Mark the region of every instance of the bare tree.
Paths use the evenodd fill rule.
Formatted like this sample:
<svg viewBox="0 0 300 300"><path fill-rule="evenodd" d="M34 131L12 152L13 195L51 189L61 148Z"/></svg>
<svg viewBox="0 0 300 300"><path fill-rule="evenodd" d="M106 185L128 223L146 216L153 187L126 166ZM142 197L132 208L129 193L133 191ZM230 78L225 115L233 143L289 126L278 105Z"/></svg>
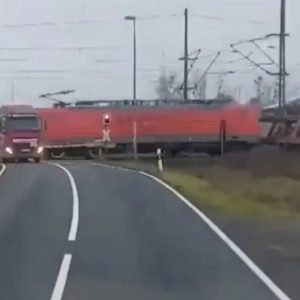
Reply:
<svg viewBox="0 0 300 300"><path fill-rule="evenodd" d="M159 99L170 99L171 95L170 91L169 90L168 78L165 73L164 71L160 76L158 80L158 85L156 88L156 92Z"/></svg>
<svg viewBox="0 0 300 300"><path fill-rule="evenodd" d="M159 99L169 100L174 99L176 99L182 97L182 91L179 87L179 83L177 79L177 77L175 73L166 74L165 70L162 70L161 74L158 80L158 84L156 88L156 92Z"/></svg>

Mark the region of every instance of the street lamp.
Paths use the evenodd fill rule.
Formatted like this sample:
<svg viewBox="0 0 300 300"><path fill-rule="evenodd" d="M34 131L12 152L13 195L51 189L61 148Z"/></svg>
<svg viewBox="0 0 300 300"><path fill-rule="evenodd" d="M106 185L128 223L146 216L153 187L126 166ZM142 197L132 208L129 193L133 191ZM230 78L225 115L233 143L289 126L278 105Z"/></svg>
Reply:
<svg viewBox="0 0 300 300"><path fill-rule="evenodd" d="M136 106L136 68L137 70L136 63L137 59L136 58L136 17L134 16L125 16L125 20L128 21L132 21L133 23L133 97L134 103Z"/></svg>

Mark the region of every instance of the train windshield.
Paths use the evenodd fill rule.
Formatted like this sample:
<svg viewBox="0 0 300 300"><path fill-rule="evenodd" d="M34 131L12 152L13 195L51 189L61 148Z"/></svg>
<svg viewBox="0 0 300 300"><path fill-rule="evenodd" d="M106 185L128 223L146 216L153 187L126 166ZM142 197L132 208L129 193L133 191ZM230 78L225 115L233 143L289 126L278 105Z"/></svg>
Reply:
<svg viewBox="0 0 300 300"><path fill-rule="evenodd" d="M25 131L30 130L39 131L41 128L40 119L36 116L19 116L17 117L6 117L4 120L3 124L4 129L8 130L12 130Z"/></svg>

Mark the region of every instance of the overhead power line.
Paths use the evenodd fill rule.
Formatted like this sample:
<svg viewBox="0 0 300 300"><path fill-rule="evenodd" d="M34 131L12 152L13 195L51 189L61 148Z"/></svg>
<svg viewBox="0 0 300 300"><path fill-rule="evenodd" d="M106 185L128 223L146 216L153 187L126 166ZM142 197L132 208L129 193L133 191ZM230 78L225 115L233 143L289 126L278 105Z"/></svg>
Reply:
<svg viewBox="0 0 300 300"><path fill-rule="evenodd" d="M108 64L113 63L111 64L116 63L128 63L128 61L124 60L118 60L102 59L97 59L99 60L95 60L94 62L99 63L106 63Z"/></svg>
<svg viewBox="0 0 300 300"><path fill-rule="evenodd" d="M18 70L14 73L64 73L69 72L69 70ZM0 72L1 74L1 70Z"/></svg>
<svg viewBox="0 0 300 300"><path fill-rule="evenodd" d="M135 17L139 20L149 20L158 19L167 18L178 17L182 17L182 14L174 13L170 13L172 14L160 15L156 15L142 16L138 17L140 16Z"/></svg>
<svg viewBox="0 0 300 300"><path fill-rule="evenodd" d="M239 22L253 24L262 25L264 25L271 24L264 21L257 20L253 20L239 19L231 17L225 17L209 15L199 14L191 14L190 16L194 18L204 19L218 21L224 21Z"/></svg>
<svg viewBox="0 0 300 300"><path fill-rule="evenodd" d="M0 62L24 62L33 61L29 59L18 58L0 58Z"/></svg>
<svg viewBox="0 0 300 300"><path fill-rule="evenodd" d="M99 75L107 75L110 73L104 72L102 71L104 70L90 69L79 69L59 70L50 70L44 69L46 70L39 70L30 69L26 70L0 70L0 74L65 74L67 75L68 73L72 75L82 74L86 75L86 73L94 74Z"/></svg>
<svg viewBox="0 0 300 300"><path fill-rule="evenodd" d="M46 22L34 23L30 23L10 24L0 24L0 28L12 28L10 29L19 28L25 28L44 27L62 26L71 25L81 25L96 24L101 23L109 21L104 19L100 19L98 20L86 20L70 22Z"/></svg>
<svg viewBox="0 0 300 300"><path fill-rule="evenodd" d="M18 80L20 79L21 80L58 80L65 79L65 77L40 77L24 76L0 76L0 79Z"/></svg>
<svg viewBox="0 0 300 300"><path fill-rule="evenodd" d="M111 50L109 51L115 50L119 50L123 48L121 47L113 47L93 46L69 46L67 47L0 47L0 51L79 51L86 50L84 51L105 50Z"/></svg>
<svg viewBox="0 0 300 300"><path fill-rule="evenodd" d="M121 18L101 19L95 19L79 20L75 21L53 22L44 22L30 23L8 24L0 24L0 28L12 28L10 29L19 28L25 28L46 27L64 26L79 25L90 25L103 23L114 22L118 21L123 22L123 17L119 17ZM136 18L139 20L144 21L158 19L177 17L181 16L181 14L171 13L169 14L157 15L153 15L137 16Z"/></svg>

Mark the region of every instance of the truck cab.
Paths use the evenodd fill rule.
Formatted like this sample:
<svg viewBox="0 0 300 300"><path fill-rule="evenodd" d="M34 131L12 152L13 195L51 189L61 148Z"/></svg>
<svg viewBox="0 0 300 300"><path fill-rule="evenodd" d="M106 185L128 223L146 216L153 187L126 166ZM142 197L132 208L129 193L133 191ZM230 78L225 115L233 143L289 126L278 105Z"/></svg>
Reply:
<svg viewBox="0 0 300 300"><path fill-rule="evenodd" d="M43 147L41 143L41 136L42 126L40 118L32 106L23 105L19 106L15 105L5 106L0 107L0 158L2 162L25 161L32 159L36 162L40 162L43 152Z"/></svg>

